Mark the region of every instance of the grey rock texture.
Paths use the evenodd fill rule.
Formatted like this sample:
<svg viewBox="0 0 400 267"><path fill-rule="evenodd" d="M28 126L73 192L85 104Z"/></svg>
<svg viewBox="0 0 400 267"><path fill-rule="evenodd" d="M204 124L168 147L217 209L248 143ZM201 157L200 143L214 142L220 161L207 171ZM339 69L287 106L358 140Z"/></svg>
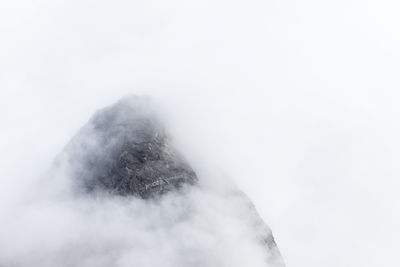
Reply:
<svg viewBox="0 0 400 267"><path fill-rule="evenodd" d="M67 147L65 151L71 166L72 174L80 189L87 191L102 191L123 195L135 195L145 198L152 196L159 195L174 189L178 189L185 184L197 184L197 176L179 153L172 148L164 129L156 116L149 107L151 101L135 97L120 100L117 104L97 112L72 140Z"/></svg>
<svg viewBox="0 0 400 267"><path fill-rule="evenodd" d="M171 145L169 138L155 113L151 109L151 101L143 98L131 97L122 100L111 106L97 112L69 143L62 154L63 160L68 162L68 168L73 179L76 191L87 193L103 192L120 195L133 195L143 199L156 198L170 191L178 190L184 186L197 186L198 178L196 174L185 160ZM259 241L267 249L269 266L284 266L282 258L269 228L263 221L249 199L239 190L235 190L231 194L236 195L248 205L248 217L254 222L253 228L260 233Z"/></svg>

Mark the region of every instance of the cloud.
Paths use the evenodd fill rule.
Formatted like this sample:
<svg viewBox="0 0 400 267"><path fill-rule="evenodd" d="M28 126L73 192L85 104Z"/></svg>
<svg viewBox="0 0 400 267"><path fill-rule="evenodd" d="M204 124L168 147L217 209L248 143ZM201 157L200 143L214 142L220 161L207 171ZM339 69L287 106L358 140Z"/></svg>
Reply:
<svg viewBox="0 0 400 267"><path fill-rule="evenodd" d="M272 229L288 266L371 266L396 265L400 218L397 205L399 142L398 104L399 100L398 81L399 65L398 4L393 1L336 1L331 3L311 1L268 1L134 1L68 1L3 1L0 13L0 100L0 179L0 209L3 225L13 223L15 208L40 174L49 167L54 157L97 108L104 106L129 93L154 95L159 101L176 142L200 173L205 174L211 169L220 168L247 193Z"/></svg>
<svg viewBox="0 0 400 267"><path fill-rule="evenodd" d="M257 214L252 214L245 198L241 195L216 193L202 188L188 188L186 192L181 194L173 193L167 195L160 200L146 201L132 197L81 197L55 193L52 198L42 192L36 192L17 205L7 214L2 213L2 221L0 225L1 240L0 261L3 266L28 266L32 265L51 266L130 266L134 265L147 266L266 266L268 252L261 240L270 229L257 227ZM54 186L51 190L58 190Z"/></svg>

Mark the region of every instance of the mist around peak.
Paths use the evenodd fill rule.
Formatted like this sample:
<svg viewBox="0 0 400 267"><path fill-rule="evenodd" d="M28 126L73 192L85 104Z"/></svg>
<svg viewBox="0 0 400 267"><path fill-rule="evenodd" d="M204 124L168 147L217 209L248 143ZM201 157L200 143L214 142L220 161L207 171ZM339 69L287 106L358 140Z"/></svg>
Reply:
<svg viewBox="0 0 400 267"><path fill-rule="evenodd" d="M218 176L206 178L210 181L215 180L215 186L211 183L202 183L202 177L197 175L180 153L169 147L167 135L161 121L146 107L140 106L142 100L129 98L97 112L69 143L55 161L49 172L41 178L40 182L28 190L28 194L17 202L3 217L0 232L0 266L78 266L99 267L103 266L184 267L238 266L272 267L283 266L283 262L270 230L262 220L249 200L234 184L232 180ZM154 185L154 181L165 181L165 184ZM126 162L127 153L132 160ZM150 192L142 192L143 187ZM142 150L145 143L147 150Z"/></svg>

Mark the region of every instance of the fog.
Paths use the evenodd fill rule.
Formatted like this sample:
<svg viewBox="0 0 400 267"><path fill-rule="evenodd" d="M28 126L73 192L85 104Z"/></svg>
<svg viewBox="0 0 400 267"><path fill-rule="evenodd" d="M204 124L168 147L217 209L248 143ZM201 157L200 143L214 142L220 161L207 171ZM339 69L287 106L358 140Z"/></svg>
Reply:
<svg viewBox="0 0 400 267"><path fill-rule="evenodd" d="M239 266L282 267L282 261L269 227L264 223L251 202L237 187L234 181L213 168L204 166L196 170L198 177L178 154L159 120L165 116L157 115L162 109L146 97L134 97L122 98L114 105L98 111L78 132L58 155L45 172L30 180L28 184L19 184L12 192L15 201L4 198L0 231L0 266L134 266L155 267L160 266ZM125 170L128 174L128 180L118 180ZM126 188L120 186L127 181ZM144 149L147 144L149 151Z"/></svg>
<svg viewBox="0 0 400 267"><path fill-rule="evenodd" d="M153 243L138 245L129 238L139 233L134 229L129 233L117 231L130 224L130 216L121 216L127 220L97 220L90 230L86 219L105 214L86 212L100 205L113 205L111 213L140 212L142 204L116 205L119 200L102 203L52 198L32 197L32 189L51 165L55 157L96 110L112 103L127 94L148 95L155 99L176 144L196 170L206 176L211 169L232 179L249 197L272 230L287 266L398 266L400 209L399 204L399 107L399 4L394 1L263 1L121 1L15 1L0 2L0 178L2 183L0 189L0 255L6 263L15 254L23 265L24 260L54 267L53 259L44 260L23 254L31 247L45 252L55 248L63 255L69 252L62 249L83 234L89 248L95 244L94 234L102 241L93 255L98 255L120 239L122 250L138 246L137 254L144 254ZM206 205L209 195L205 193L204 201L193 200L194 205ZM161 254L175 247L160 243ZM147 216L160 217L162 207ZM172 196L165 204L183 201ZM130 258L123 256L120 265L129 264ZM138 222L139 229L148 229L149 224ZM53 223L59 226L61 234L54 234ZM250 249L247 253L249 261L257 250ZM138 265L157 265L153 262L139 262ZM248 261L238 262L237 266L249 265ZM116 233L101 232L106 227Z"/></svg>
<svg viewBox="0 0 400 267"><path fill-rule="evenodd" d="M160 201L143 200L130 197L102 197L94 198L76 197L57 191L58 197L45 194L42 186L40 193L17 205L8 213L2 213L1 242L0 258L2 266L29 266L33 265L48 266L194 266L273 266L266 264L267 256L266 249L257 242L258 234L264 230L262 225L255 223L255 215L248 212L248 206L241 196L208 191L204 189L191 188L182 194L168 194Z"/></svg>

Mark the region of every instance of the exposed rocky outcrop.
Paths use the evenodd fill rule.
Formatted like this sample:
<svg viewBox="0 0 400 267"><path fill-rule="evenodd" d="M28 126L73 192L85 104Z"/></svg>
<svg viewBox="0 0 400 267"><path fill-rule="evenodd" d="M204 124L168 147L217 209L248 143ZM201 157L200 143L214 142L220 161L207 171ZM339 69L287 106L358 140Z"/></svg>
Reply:
<svg viewBox="0 0 400 267"><path fill-rule="evenodd" d="M145 198L180 188L184 184L197 184L197 176L179 153L172 148L164 129L156 116L148 106L150 104L149 100L132 97L120 101L116 104L97 112L73 139L67 147L64 153L67 157L74 177L80 188L84 188L85 191L94 191L104 190L108 192L123 195L136 195Z"/></svg>

